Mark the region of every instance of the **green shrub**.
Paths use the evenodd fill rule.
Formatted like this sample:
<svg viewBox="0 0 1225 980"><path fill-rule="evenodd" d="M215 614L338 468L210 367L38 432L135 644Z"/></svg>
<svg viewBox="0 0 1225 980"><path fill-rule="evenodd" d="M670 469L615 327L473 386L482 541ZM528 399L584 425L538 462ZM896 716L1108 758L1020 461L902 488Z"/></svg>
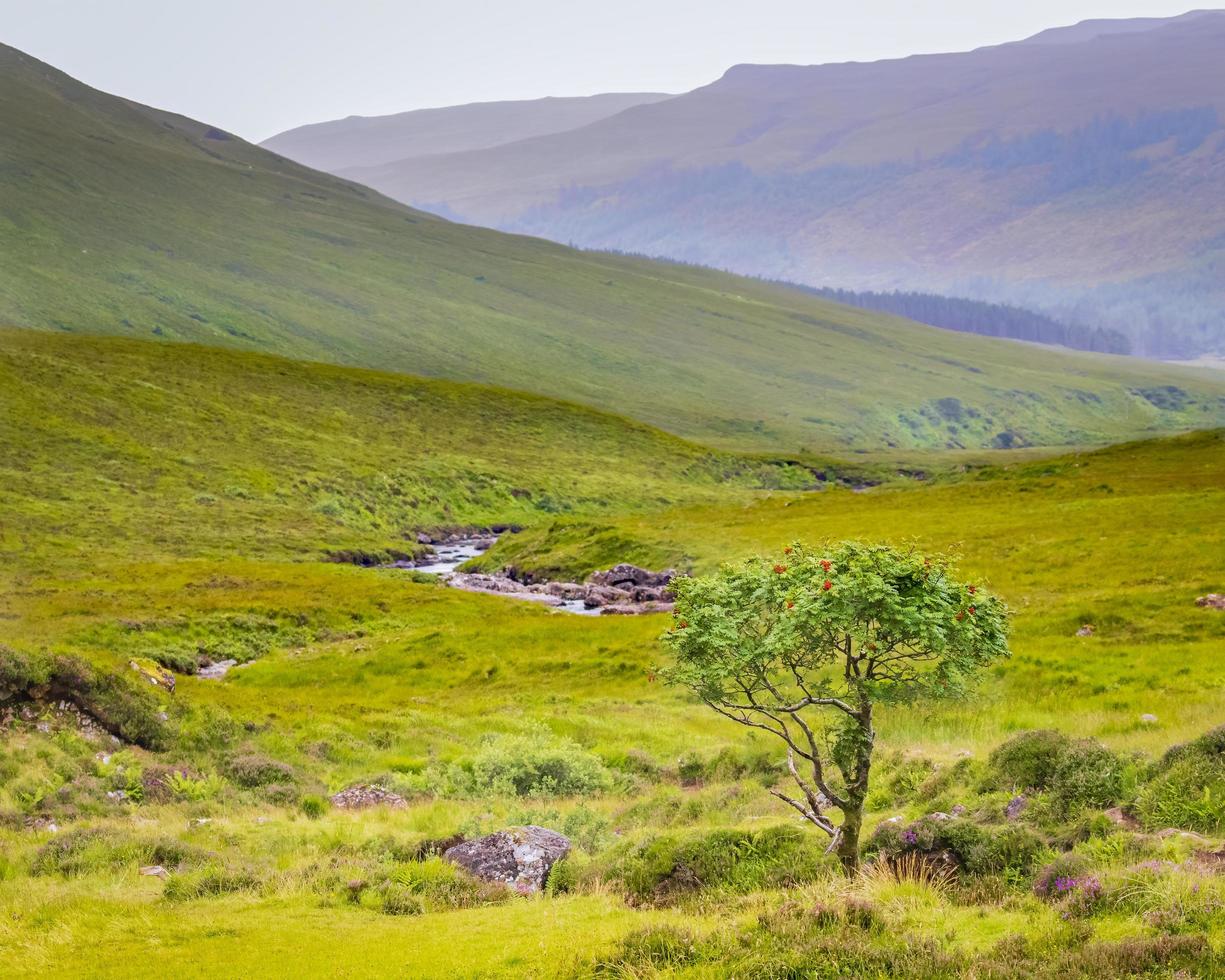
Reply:
<svg viewBox="0 0 1225 980"><path fill-rule="evenodd" d="M1118 802L1124 795L1132 778L1132 767L1113 752L1091 739L1085 739L1068 744L1059 757L1048 785L1052 793L1063 805L1066 813L1085 807L1108 807Z"/></svg>
<svg viewBox="0 0 1225 980"><path fill-rule="evenodd" d="M260 890L264 883L259 874L251 868L231 865L214 860L193 871L172 876L167 882L163 893L165 898L172 901L182 901L246 891Z"/></svg>
<svg viewBox="0 0 1225 980"><path fill-rule="evenodd" d="M425 904L421 897L408 888L395 882L388 881L379 889L380 911L389 915L416 915L423 914L426 910Z"/></svg>
<svg viewBox="0 0 1225 980"><path fill-rule="evenodd" d="M423 911L441 911L471 907L505 901L512 896L511 890L500 884L481 882L454 865L438 856L431 856L424 860L407 863L397 867L390 877L388 885L401 895L415 898Z"/></svg>
<svg viewBox="0 0 1225 980"><path fill-rule="evenodd" d="M612 782L610 774L600 759L569 740L554 738L541 730L527 735L502 735L487 740L472 759L467 781L471 792L526 797L570 796L597 793L608 789Z"/></svg>
<svg viewBox="0 0 1225 980"><path fill-rule="evenodd" d="M25 696L29 691L48 685L50 678L50 662L46 657L23 654L0 644L0 701L15 696Z"/></svg>
<svg viewBox="0 0 1225 980"><path fill-rule="evenodd" d="M55 874L74 876L128 866L157 864L171 869L200 863L208 859L208 853L194 846L168 838L146 840L121 832L97 828L79 828L58 835L37 851L31 866L31 873L37 876Z"/></svg>
<svg viewBox="0 0 1225 980"><path fill-rule="evenodd" d="M797 827L781 825L756 831L730 830L654 837L642 843L625 845L610 854L602 870L605 877L620 884L633 902L666 904L688 893L711 889L745 893L766 888L787 887L813 880L834 866L821 841Z"/></svg>
<svg viewBox="0 0 1225 980"><path fill-rule="evenodd" d="M279 784L293 783L296 779L294 771L291 767L261 754L250 753L233 757L226 763L225 770L227 777L237 784L247 788L256 788Z"/></svg>
<svg viewBox="0 0 1225 980"><path fill-rule="evenodd" d="M214 774L195 777L182 770L171 770L163 777L165 785L175 797L191 802L200 802L215 798L224 787L224 782Z"/></svg>
<svg viewBox="0 0 1225 980"><path fill-rule="evenodd" d="M895 858L907 853L935 854L948 851L967 873L978 875L1004 873L1028 873L1047 851L1047 844L1034 830L1021 824L1011 824L1001 827L982 826L969 820L954 818L940 820L926 817L907 825L899 821L879 825L865 847L866 853Z"/></svg>
<svg viewBox="0 0 1225 980"><path fill-rule="evenodd" d="M318 819L324 815L329 808L330 804L326 798L318 795L305 795L299 802L299 806L303 814L310 819Z"/></svg>
<svg viewBox="0 0 1225 980"><path fill-rule="evenodd" d="M629 976L638 976L642 967L654 970L687 966L698 962L699 943L691 932L671 926L656 926L633 932L620 941L616 966L638 969L617 971L616 975Z"/></svg>
<svg viewBox="0 0 1225 980"><path fill-rule="evenodd" d="M1049 787L1061 758L1072 741L1065 735L1054 730L1033 730L1019 733L996 748L989 756L987 779L991 788L1007 790L1023 789L1042 790Z"/></svg>
<svg viewBox="0 0 1225 980"><path fill-rule="evenodd" d="M1170 748L1154 768L1154 772L1137 793L1135 810L1144 825L1152 829L1173 826L1209 833L1225 830L1225 726L1219 726L1194 741Z"/></svg>

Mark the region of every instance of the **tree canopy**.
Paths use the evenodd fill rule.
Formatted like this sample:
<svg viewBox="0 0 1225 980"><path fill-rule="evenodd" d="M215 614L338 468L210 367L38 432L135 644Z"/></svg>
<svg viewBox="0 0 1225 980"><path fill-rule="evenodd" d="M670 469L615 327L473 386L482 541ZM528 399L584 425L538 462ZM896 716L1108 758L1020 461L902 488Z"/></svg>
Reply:
<svg viewBox="0 0 1225 980"><path fill-rule="evenodd" d="M775 558L754 558L704 577L677 580L672 584L676 599L673 623L665 638L675 657L660 673L667 681L687 687L717 712L739 723L772 733L786 742L789 770L803 797L772 791L828 835L849 870L857 865L859 832L875 737L873 706L963 695L973 677L995 660L1007 656L1008 614L1003 602L975 584L956 580L949 559L880 545L847 542L812 548L796 543ZM843 812L840 825L827 814L831 808Z"/></svg>

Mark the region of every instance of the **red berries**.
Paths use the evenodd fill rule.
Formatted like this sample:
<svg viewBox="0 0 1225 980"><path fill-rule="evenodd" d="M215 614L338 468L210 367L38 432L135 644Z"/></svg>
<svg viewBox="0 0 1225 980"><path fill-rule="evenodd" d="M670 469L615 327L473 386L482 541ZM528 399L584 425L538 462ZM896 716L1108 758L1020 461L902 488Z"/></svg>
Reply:
<svg viewBox="0 0 1225 980"><path fill-rule="evenodd" d="M958 622L963 621L965 617L965 612L959 611L955 617Z"/></svg>
<svg viewBox="0 0 1225 980"><path fill-rule="evenodd" d="M777 574L784 574L787 570L787 566L780 564L775 564L773 567L773 571Z"/></svg>
<svg viewBox="0 0 1225 980"><path fill-rule="evenodd" d="M677 629L684 629L688 627L687 621L683 620L677 623Z"/></svg>
<svg viewBox="0 0 1225 980"><path fill-rule="evenodd" d="M819 563L824 571L828 573L831 567L831 561L823 559Z"/></svg>
<svg viewBox="0 0 1225 980"><path fill-rule="evenodd" d="M832 582L828 579L824 581L824 582L822 587L824 591L829 591L832 587Z"/></svg>
<svg viewBox="0 0 1225 980"><path fill-rule="evenodd" d="M974 595L977 590L975 585L969 585L968 590L969 594Z"/></svg>
<svg viewBox="0 0 1225 980"><path fill-rule="evenodd" d="M975 606L971 606L967 609L970 615L974 615L976 612L976 608Z"/></svg>
<svg viewBox="0 0 1225 980"><path fill-rule="evenodd" d="M794 602L789 600L786 604L786 609L790 609L794 608Z"/></svg>
<svg viewBox="0 0 1225 980"><path fill-rule="evenodd" d="M784 548L784 554L788 555L792 554L793 550L793 546L788 546Z"/></svg>

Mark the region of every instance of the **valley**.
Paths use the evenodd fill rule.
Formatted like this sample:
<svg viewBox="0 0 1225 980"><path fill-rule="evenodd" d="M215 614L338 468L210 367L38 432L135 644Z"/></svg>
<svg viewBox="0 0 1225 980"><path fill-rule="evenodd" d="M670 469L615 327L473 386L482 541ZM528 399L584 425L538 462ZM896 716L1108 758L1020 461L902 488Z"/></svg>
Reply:
<svg viewBox="0 0 1225 980"><path fill-rule="evenodd" d="M960 54L820 66L739 66L700 90L499 101L336 119L253 144L212 123L104 93L16 48L0 45L0 971L5 978L354 977L689 980L863 977L914 980L1172 980L1225 977L1225 394L1213 277L1219 118L1191 101L1219 74L1213 43L1221 13L1086 23ZM460 215L553 237L853 288L822 291L671 261L578 248L447 219ZM450 55L482 69L525 31L509 7L504 20L462 23L474 47ZM194 29L224 25L231 71L244 71L243 18L201 7ZM1083 315L1090 282L1095 312L1065 321L1006 303L1055 290ZM258 60L268 72L323 27L294 10L293 30ZM357 3L329 26L339 40L370 30ZM917 292L974 279L978 300ZM1142 103L1149 122L1112 124L1117 106ZM411 71L434 40L413 21ZM275 86L252 75L242 97L256 106ZM1066 164L1086 179L1045 198ZM973 216L973 242L942 206ZM390 6L368 23L406 29ZM186 53L162 85L192 77ZM1019 276L996 293L978 275Z"/></svg>

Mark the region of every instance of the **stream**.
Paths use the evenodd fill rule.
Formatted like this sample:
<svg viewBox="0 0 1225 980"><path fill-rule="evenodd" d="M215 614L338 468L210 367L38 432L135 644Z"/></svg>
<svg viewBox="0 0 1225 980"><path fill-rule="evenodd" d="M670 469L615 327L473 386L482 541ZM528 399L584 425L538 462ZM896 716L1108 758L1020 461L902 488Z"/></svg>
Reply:
<svg viewBox="0 0 1225 980"><path fill-rule="evenodd" d="M434 545L434 554L422 560L420 564L406 563L396 563L396 567L410 568L414 571L439 575L450 585L450 578L463 563L489 550L496 542L498 538L490 536L465 538ZM486 594L495 594L525 601L532 601L545 604L552 608L575 614L598 616L601 612L600 608L587 608L582 599L564 599L540 593L490 590Z"/></svg>

